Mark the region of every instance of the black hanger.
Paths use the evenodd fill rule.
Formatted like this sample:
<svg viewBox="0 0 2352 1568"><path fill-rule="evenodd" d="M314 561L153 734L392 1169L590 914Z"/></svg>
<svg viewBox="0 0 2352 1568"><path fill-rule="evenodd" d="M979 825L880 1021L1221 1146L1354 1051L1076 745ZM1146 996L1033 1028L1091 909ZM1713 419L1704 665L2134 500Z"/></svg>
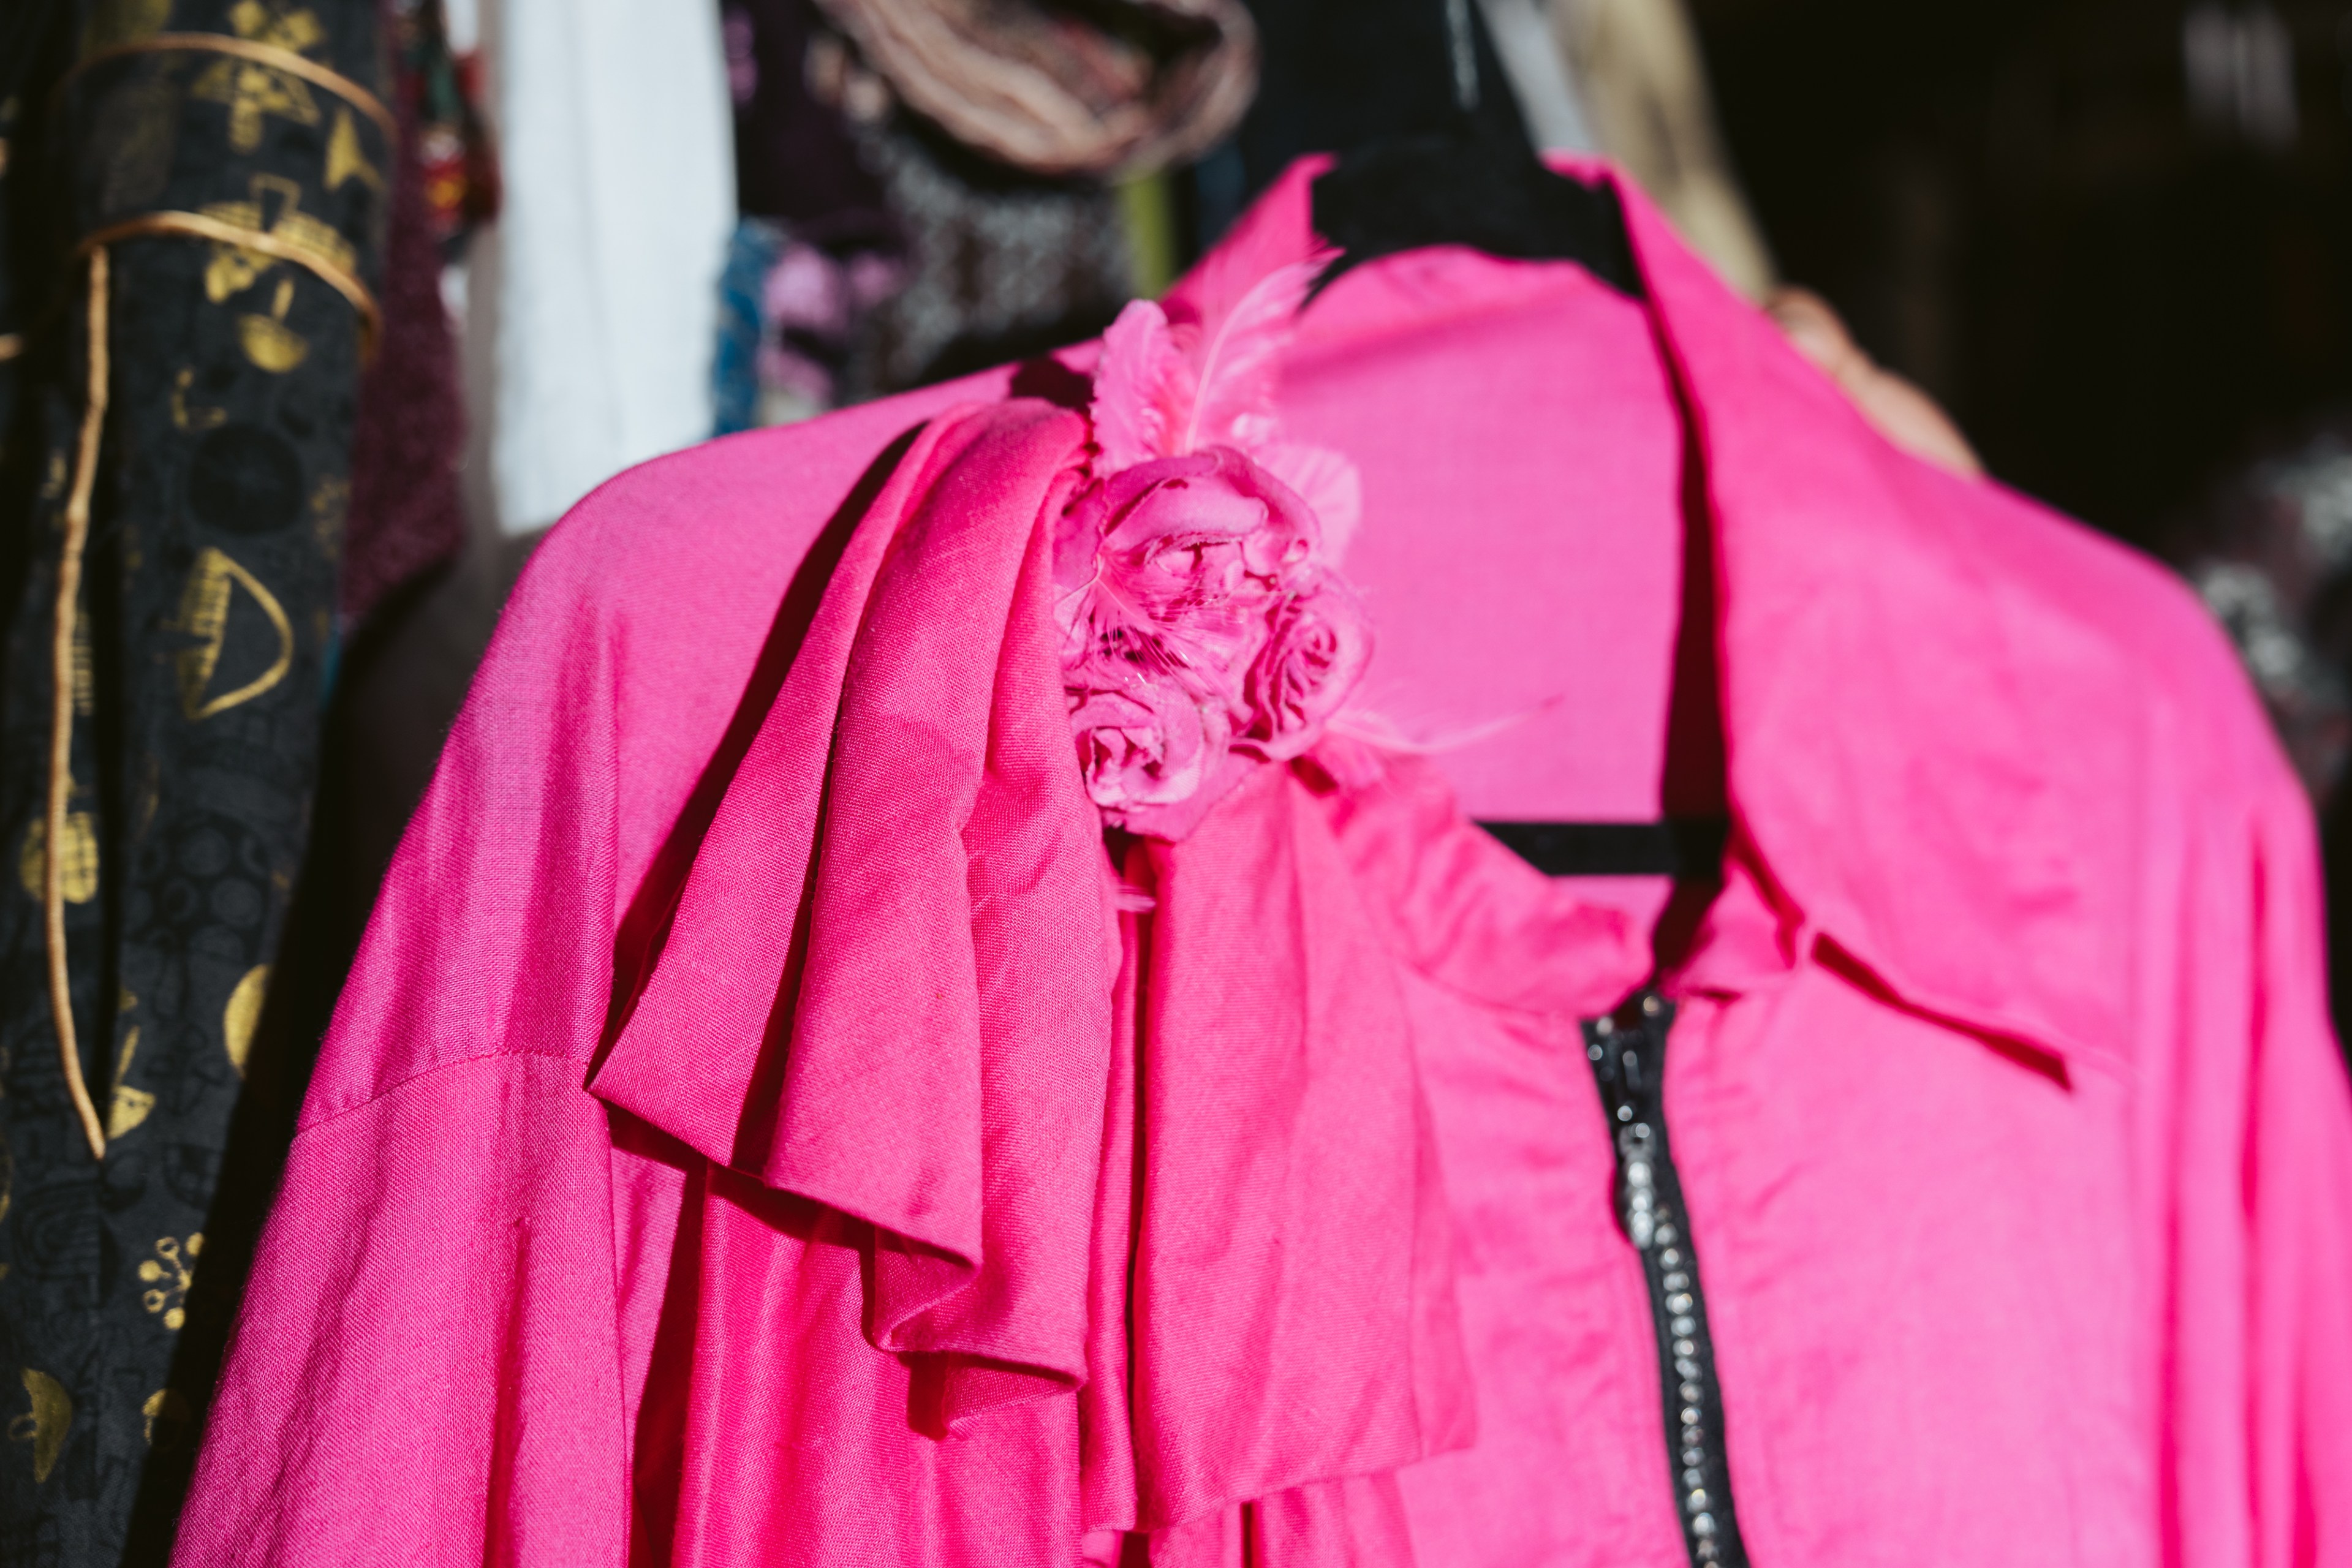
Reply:
<svg viewBox="0 0 2352 1568"><path fill-rule="evenodd" d="M1445 0L1455 112L1444 129L1381 137L1352 147L1314 184L1313 216L1317 233L1342 252L1318 287L1375 257L1433 245L1464 245L1506 258L1572 260L1621 294L1640 299L1643 287L1614 190L1553 172L1538 158L1470 0Z"/></svg>
<svg viewBox="0 0 2352 1568"><path fill-rule="evenodd" d="M1319 289L1351 267L1378 257L1435 245L1463 245L1507 258L1575 261L1599 280L1630 298L1644 298L1619 202L1612 188L1555 173L1538 156L1470 0L1438 0L1444 8L1453 110L1423 118L1422 126L1353 141L1315 184L1312 194L1314 229L1341 254L1317 283ZM1696 887L1717 880L1729 825L1712 813L1650 822L1483 822L1479 825L1536 868L1551 876L1667 876Z"/></svg>
<svg viewBox="0 0 2352 1568"><path fill-rule="evenodd" d="M1486 821L1477 824L1531 865L1549 876L1664 876L1681 880L1711 880L1718 875L1728 831L1728 821L1721 817L1675 818L1655 822L1622 821L1545 822Z"/></svg>
<svg viewBox="0 0 2352 1568"><path fill-rule="evenodd" d="M1614 191L1553 172L1528 152L1460 136L1422 136L1384 141L1347 155L1315 183L1312 211L1317 232L1342 253L1319 282L1324 285L1356 265L1381 256L1433 245L1462 244L1504 258L1573 260L1607 286L1636 300L1643 294Z"/></svg>

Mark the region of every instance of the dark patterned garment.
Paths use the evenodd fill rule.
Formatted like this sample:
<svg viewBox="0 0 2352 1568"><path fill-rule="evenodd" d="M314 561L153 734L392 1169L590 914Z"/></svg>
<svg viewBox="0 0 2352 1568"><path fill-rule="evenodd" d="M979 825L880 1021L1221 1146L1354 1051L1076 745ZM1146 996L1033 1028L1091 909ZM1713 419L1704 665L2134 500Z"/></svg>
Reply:
<svg viewBox="0 0 2352 1568"><path fill-rule="evenodd" d="M1097 336L1135 292L1133 263L1115 193L1097 181L1043 179L992 162L909 116L900 113L867 129L863 141L905 241L899 288L863 318L845 380L852 402L952 378Z"/></svg>
<svg viewBox="0 0 2352 1568"><path fill-rule="evenodd" d="M208 1379L190 1368L191 1288L213 1257L216 1191L307 831L334 614L356 388L394 162L382 109L374 0L15 0L0 27L0 1568L72 1568L161 1559ZM98 1158L76 1113L51 1007L44 930L57 593L89 378L89 243L108 235L106 401L69 667L70 789L58 851L79 1061L105 1139Z"/></svg>
<svg viewBox="0 0 2352 1568"><path fill-rule="evenodd" d="M448 261L461 261L472 235L495 216L501 198L498 163L479 106L478 54L457 55L451 49L443 0L390 0L397 110L408 123L422 182L422 198L432 238Z"/></svg>
<svg viewBox="0 0 2352 1568"><path fill-rule="evenodd" d="M351 501L344 540L341 593L341 625L346 643L366 635L378 609L398 610L398 591L459 554L467 528L458 476L467 435L457 345L442 289L443 256L464 246L473 224L490 213L495 186L467 185L448 168L450 127L431 117L444 112L435 83L446 87L456 75L441 29L438 0L394 0L387 8L400 51L394 110L400 129L379 295L384 325L380 348L362 375L350 459ZM465 155L490 168L486 140Z"/></svg>

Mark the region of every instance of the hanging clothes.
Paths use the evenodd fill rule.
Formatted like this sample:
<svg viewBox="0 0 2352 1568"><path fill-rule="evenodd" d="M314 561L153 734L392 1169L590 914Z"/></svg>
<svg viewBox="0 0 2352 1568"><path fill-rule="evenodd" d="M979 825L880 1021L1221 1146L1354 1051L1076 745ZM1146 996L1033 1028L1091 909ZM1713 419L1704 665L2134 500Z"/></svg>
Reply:
<svg viewBox="0 0 2352 1568"><path fill-rule="evenodd" d="M1349 750L1256 769L1183 841L1102 854L1069 755L1039 542L1118 441L1095 399L1121 350L1081 350L668 459L602 491L535 556L388 885L323 1057L206 1439L180 1568L341 1562L1415 1563L1916 1561L2296 1565L2339 1555L2352 1523L2352 1106L2325 1021L2309 814L2219 635L2166 573L2013 496L1904 456L1620 183L1646 304L1568 267L1434 248L1356 266L1315 298L1280 364L1286 437L1351 457L1362 511L1345 559L1378 639ZM1647 817L1713 796L1733 822L1720 893L1623 1024L1664 1089L1604 1062L1616 1002L1641 995L1658 890L1549 883L1470 826L1469 818ZM1312 256L1310 164L1278 184L1171 304L1193 309ZM1670 1116L1677 1207L1638 1225L1618 1132Z"/></svg>
<svg viewBox="0 0 2352 1568"><path fill-rule="evenodd" d="M504 176L504 204L484 264L488 287L472 291L495 342L491 465L499 527L509 535L543 528L596 485L631 465L708 437L712 425L711 371L720 278L736 213L728 96L717 6L699 4L646 6L609 0L506 0L486 45Z"/></svg>
<svg viewBox="0 0 2352 1568"><path fill-rule="evenodd" d="M473 225L495 211L495 186L486 144L458 87L436 0L397 0L387 7L397 48L393 107L400 127L384 263L384 344L362 378L352 458L352 493L341 577L340 614L345 631L356 630L389 595L454 558L463 546L467 527L457 474L467 438L456 340L442 293L443 261Z"/></svg>
<svg viewBox="0 0 2352 1568"><path fill-rule="evenodd" d="M156 0L17 6L5 58L8 331L22 351L9 361L5 666L0 666L0 824L9 873L0 908L0 1560L91 1568L162 1554L205 1386L189 1381L181 1356L206 1306L201 1288L217 1179L256 1059L251 1052L309 825L324 675L334 641L357 386L384 324L376 300L396 151L394 118L380 98L375 0Z"/></svg>
<svg viewBox="0 0 2352 1568"><path fill-rule="evenodd" d="M432 237L446 261L459 262L474 232L498 215L500 185L497 159L480 108L482 97L478 52L457 48L444 0L389 0L395 52L395 89L401 109L414 118L416 155Z"/></svg>
<svg viewBox="0 0 2352 1568"><path fill-rule="evenodd" d="M869 315L903 282L903 240L881 184L838 103L824 101L810 89L811 69L841 54L812 0L737 0L721 10L734 127L739 220L720 283L719 332L714 367L715 434L792 422L827 411L842 401L850 362Z"/></svg>
<svg viewBox="0 0 2352 1568"><path fill-rule="evenodd" d="M1149 198L1103 182L1145 175L1227 133L1255 88L1255 33L1247 13L1229 0L1189 0L1179 5L1114 5L1082 17L1045 8L902 5L888 0L742 0L724 9L742 214L723 278L715 389L719 433L784 422L1088 337L1135 291L1139 263L1128 233L1153 239Z"/></svg>
<svg viewBox="0 0 2352 1568"><path fill-rule="evenodd" d="M1043 180L984 162L917 122L895 116L872 124L864 137L869 161L878 172L906 246L896 291L864 314L842 380L850 399L874 397L946 379L1088 338L1104 329L1133 292L1134 267L1115 191L1094 181Z"/></svg>
<svg viewBox="0 0 2352 1568"><path fill-rule="evenodd" d="M817 0L823 8L909 108L964 145L1007 165L1050 176L1138 174L1188 161L1227 133L1247 106L1256 84L1255 32L1250 14L1235 0L1122 0L1073 13L1048 5L916 3L912 0Z"/></svg>
<svg viewBox="0 0 2352 1568"><path fill-rule="evenodd" d="M1255 33L1248 13L1230 0L1108 6L1083 16L1030 5L980 7L904 5L890 0L824 0L822 9L840 31L814 36L805 76L814 94L855 126L866 166L879 177L905 252L896 291L862 316L840 383L849 399L878 396L1082 340L1102 329L1135 289L1139 268L1125 217L1139 205L1106 181L1147 175L1228 133L1256 87Z"/></svg>

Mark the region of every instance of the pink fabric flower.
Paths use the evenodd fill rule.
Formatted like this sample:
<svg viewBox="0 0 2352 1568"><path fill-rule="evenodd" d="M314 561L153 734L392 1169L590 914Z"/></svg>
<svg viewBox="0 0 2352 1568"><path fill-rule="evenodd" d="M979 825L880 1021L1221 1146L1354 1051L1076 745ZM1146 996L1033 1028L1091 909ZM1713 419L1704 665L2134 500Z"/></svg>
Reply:
<svg viewBox="0 0 2352 1568"><path fill-rule="evenodd" d="M1056 565L1060 581L1085 585L1066 601L1070 615L1097 639L1115 630L1154 637L1165 652L1220 690L1254 657L1268 629L1265 612L1276 597L1301 590L1312 580L1319 533L1316 517L1285 485L1238 452L1215 447L1192 455L1155 460L1121 472L1084 495L1068 518Z"/></svg>
<svg viewBox="0 0 2352 1568"><path fill-rule="evenodd" d="M1092 486L1068 512L1055 551L1065 646L1065 682L1089 795L1115 825L1163 839L1181 839L1246 769L1226 759L1286 761L1306 750L1361 673L1370 643L1356 598L1320 561L1318 519L1289 487L1239 451L1215 447L1139 464Z"/></svg>
<svg viewBox="0 0 2352 1568"><path fill-rule="evenodd" d="M1213 447L1192 455L1141 464L1117 476L1100 491L1101 549L1106 559L1121 567L1137 588L1172 606L1201 596L1258 596L1297 586L1310 570L1319 540L1319 523L1300 499L1270 473L1231 447Z"/></svg>
<svg viewBox="0 0 2352 1568"><path fill-rule="evenodd" d="M1116 827L1178 841L1257 762L1286 762L1306 752L1361 676L1371 645L1360 603L1333 570L1325 520L1284 476L1307 476L1341 537L1353 527L1357 497L1352 466L1340 455L1283 444L1270 410L1273 365L1312 267L1260 278L1212 323L1190 319L1172 326L1152 303L1131 304L1108 337L1094 402L1097 476L1061 518L1055 559L1066 688L1088 795Z"/></svg>
<svg viewBox="0 0 2352 1568"><path fill-rule="evenodd" d="M1229 767L1229 727L1220 705L1198 703L1173 680L1143 678L1131 681L1124 689L1072 690L1071 725L1077 739L1081 770L1089 797L1115 825L1160 838L1181 839L1238 778L1240 770Z"/></svg>
<svg viewBox="0 0 2352 1568"><path fill-rule="evenodd" d="M1270 637L1252 665L1244 691L1250 718L1238 736L1235 744L1270 761L1289 761L1315 745L1326 724L1358 683L1370 654L1370 632L1354 594L1339 579L1327 576L1315 593L1286 601L1276 614Z"/></svg>

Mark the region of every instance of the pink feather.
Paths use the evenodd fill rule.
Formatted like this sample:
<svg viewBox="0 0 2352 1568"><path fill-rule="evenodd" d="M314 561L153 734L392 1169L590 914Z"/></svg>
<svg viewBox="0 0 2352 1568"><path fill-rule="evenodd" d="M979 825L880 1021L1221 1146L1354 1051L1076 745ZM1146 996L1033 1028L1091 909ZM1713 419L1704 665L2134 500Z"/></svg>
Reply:
<svg viewBox="0 0 2352 1568"><path fill-rule="evenodd" d="M1318 556L1328 568L1340 570L1361 517L1361 482L1355 465L1344 455L1326 449L1275 441L1265 444L1252 454L1262 465L1297 493L1317 517L1320 534Z"/></svg>
<svg viewBox="0 0 2352 1568"><path fill-rule="evenodd" d="M1103 353L1097 369L1091 411L1104 473L1113 473L1167 454L1169 423L1163 390L1178 370L1178 352L1160 306L1151 301L1135 300L1127 305L1105 334Z"/></svg>
<svg viewBox="0 0 2352 1568"><path fill-rule="evenodd" d="M1181 455L1215 444L1253 451L1273 439L1273 400L1279 362L1308 287L1328 259L1324 255L1265 267L1270 259L1244 251L1214 254L1171 292L1164 308L1148 301L1130 302L1105 335L1103 356L1097 368L1093 412L1104 472L1115 472L1152 457Z"/></svg>
<svg viewBox="0 0 2352 1568"><path fill-rule="evenodd" d="M1229 303L1204 298L1204 307L1224 306L1194 320L1174 319L1170 329L1192 382L1181 417L1171 427L1172 451L1181 455L1208 444L1243 444L1252 433L1245 423L1270 413L1281 356L1293 333L1295 318L1322 263L1313 258L1276 267Z"/></svg>

